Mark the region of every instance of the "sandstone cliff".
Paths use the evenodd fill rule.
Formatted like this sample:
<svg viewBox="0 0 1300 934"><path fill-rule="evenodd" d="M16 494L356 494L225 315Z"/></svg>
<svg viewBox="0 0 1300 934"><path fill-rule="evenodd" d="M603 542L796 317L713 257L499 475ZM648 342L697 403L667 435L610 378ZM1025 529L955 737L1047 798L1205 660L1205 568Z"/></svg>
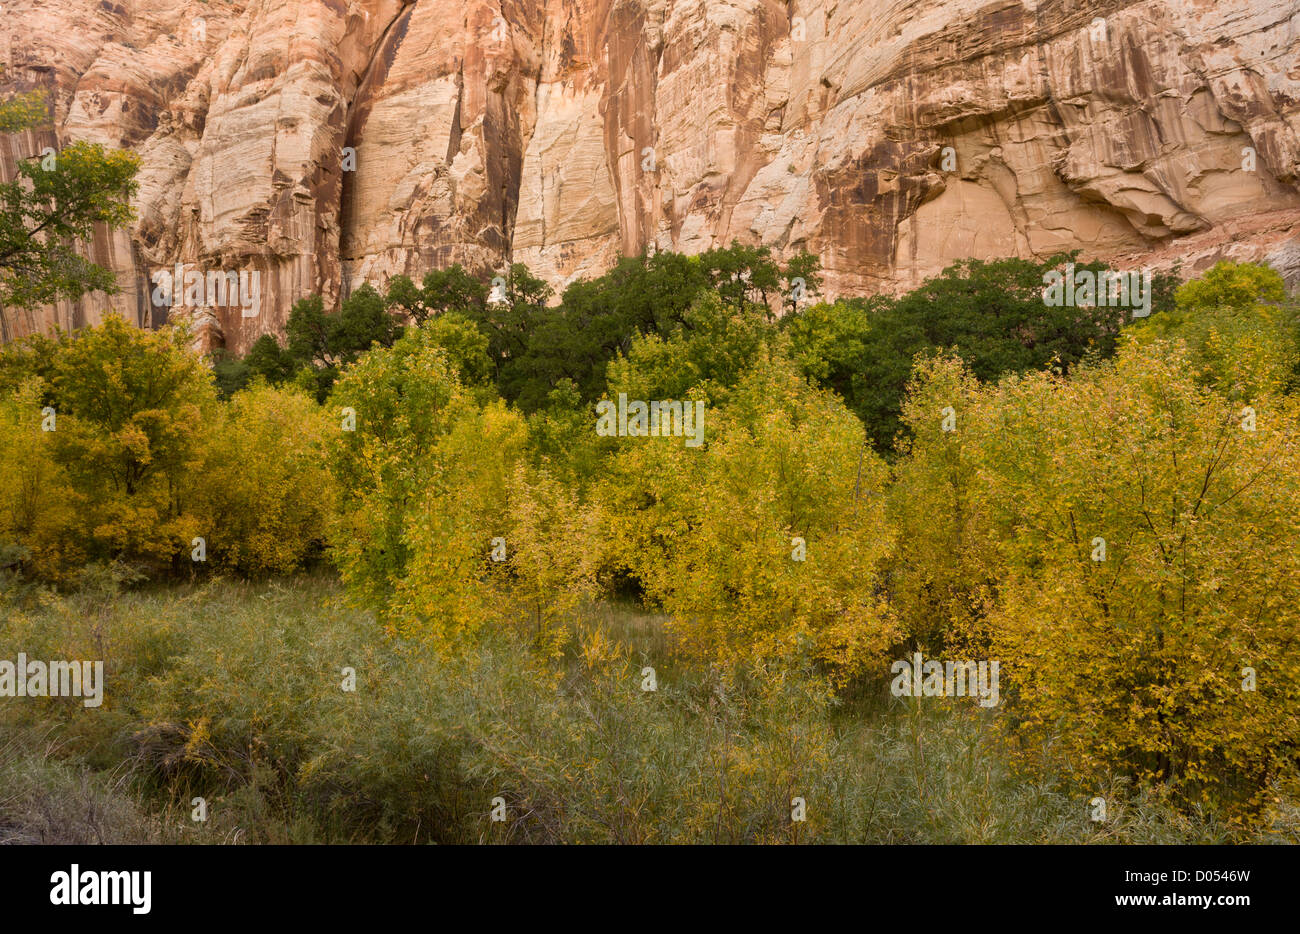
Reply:
<svg viewBox="0 0 1300 934"><path fill-rule="evenodd" d="M292 300L318 290L333 301L358 284L458 261L484 270L521 260L558 288L649 245L692 252L737 238L783 251L806 248L822 256L829 294L903 289L961 256L1041 255L1072 247L1125 265L1207 264L1222 256L1268 259L1294 281L1300 276L1300 0L428 0L0 0L0 93L46 86L55 100L54 129L0 138L0 177L11 178L13 161L78 138L134 148L144 157L135 226L95 240L92 255L118 271L123 292L32 312L4 310L4 336L95 321L110 307L145 325L167 315L151 298L150 273L181 262L194 269L259 270L263 302L256 318L220 307L206 314L210 336L237 350L282 327Z"/></svg>

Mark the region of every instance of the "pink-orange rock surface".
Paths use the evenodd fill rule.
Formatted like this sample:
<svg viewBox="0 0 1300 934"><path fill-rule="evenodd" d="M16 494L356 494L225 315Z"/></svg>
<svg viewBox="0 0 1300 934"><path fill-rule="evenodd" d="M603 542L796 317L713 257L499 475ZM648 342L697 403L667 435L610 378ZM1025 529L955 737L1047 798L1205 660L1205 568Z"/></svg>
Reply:
<svg viewBox="0 0 1300 934"><path fill-rule="evenodd" d="M355 286L458 261L484 271L522 260L558 289L648 245L691 252L737 240L821 255L828 295L904 289L959 257L1034 256L1075 248L1121 265L1202 266L1222 257L1268 260L1295 282L1300 276L1300 1L1271 0L456 0L0 0L0 94L43 86L54 98L54 127L0 138L0 178L12 178L14 161L80 138L135 149L143 160L134 226L97 237L90 254L118 272L122 293L37 310L3 309L3 337L97 321L110 308L141 324L157 324L168 314L152 300L150 276L159 269L258 270L261 311L248 318L236 307L195 311L213 338L240 352L262 333L281 330L293 300L318 291L333 303Z"/></svg>

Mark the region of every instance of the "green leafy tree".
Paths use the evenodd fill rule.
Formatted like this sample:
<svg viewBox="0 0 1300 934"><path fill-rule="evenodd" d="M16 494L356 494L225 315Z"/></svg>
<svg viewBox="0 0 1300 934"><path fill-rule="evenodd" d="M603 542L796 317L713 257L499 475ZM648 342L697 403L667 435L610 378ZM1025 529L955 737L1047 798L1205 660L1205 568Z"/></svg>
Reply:
<svg viewBox="0 0 1300 934"><path fill-rule="evenodd" d="M513 263L503 276L499 276L482 309L471 309L469 316L489 337L489 356L500 375L506 370L510 362L524 355L537 320L547 307L552 291L544 281L532 275L523 263Z"/></svg>
<svg viewBox="0 0 1300 934"><path fill-rule="evenodd" d="M244 358L250 377L262 377L269 385L278 385L290 380L295 370L295 360L274 335L264 334L255 341Z"/></svg>
<svg viewBox="0 0 1300 934"><path fill-rule="evenodd" d="M409 277L402 275L394 276L389 282L385 297L389 309L406 316L418 325L430 318L451 312L469 318L475 318L483 313L489 291L479 279L471 275L458 263L444 269L432 270L423 277L422 287L417 288Z"/></svg>
<svg viewBox="0 0 1300 934"><path fill-rule="evenodd" d="M652 334L635 338L627 356L617 358L609 367L609 399L625 392L631 400L681 399L696 388L714 404L720 403L758 357L767 342L776 336L763 307L754 303L726 304L716 292L705 291L685 314L683 323L666 336Z"/></svg>
<svg viewBox="0 0 1300 934"><path fill-rule="evenodd" d="M53 336L33 334L0 347L0 396L11 395L34 378L41 386L41 405L54 405L53 383L55 360L60 349L68 336L61 331L57 331Z"/></svg>
<svg viewBox="0 0 1300 934"><path fill-rule="evenodd" d="M489 385L491 376L491 362L488 356L488 338L467 318L456 312L448 311L425 321L420 327L434 344L445 351L448 361L459 380L467 387Z"/></svg>
<svg viewBox="0 0 1300 934"><path fill-rule="evenodd" d="M796 311L802 302L807 301L820 292L822 281L820 273L820 259L815 255L805 251L793 256L785 268L783 275L785 286L784 308L787 313Z"/></svg>
<svg viewBox="0 0 1300 934"><path fill-rule="evenodd" d="M365 283L351 293L342 303L337 317L333 322L329 348L337 363L342 364L348 363L375 344L386 347L391 346L401 333L401 327L387 309L383 297L372 285Z"/></svg>
<svg viewBox="0 0 1300 934"><path fill-rule="evenodd" d="M114 272L89 261L78 251L77 244L91 241L97 225L115 228L124 226L134 217L129 203L135 191L139 159L134 153L108 150L98 144L79 142L68 145L57 155L20 160L15 179L0 184L0 305L27 308L64 299L73 301L89 291L116 292Z"/></svg>
<svg viewBox="0 0 1300 934"><path fill-rule="evenodd" d="M302 365L320 364L326 366L335 366L338 362L332 349L333 325L325 311L323 298L317 294L294 302L286 326L287 350L297 364Z"/></svg>
<svg viewBox="0 0 1300 934"><path fill-rule="evenodd" d="M804 374L837 394L856 409L862 385L857 378L857 369L866 357L868 345L869 316L879 310L884 301L838 301L834 303L816 303L787 315L780 324L790 340L790 353Z"/></svg>
<svg viewBox="0 0 1300 934"><path fill-rule="evenodd" d="M343 367L353 362L365 351L376 345L388 347L401 335L401 327L389 311L382 296L370 284L364 284L343 301L337 314L326 313L321 296L311 296L293 303L286 327L287 351L301 376L300 384L316 392L318 400L323 400ZM266 365L275 373L283 360L264 344L259 365Z"/></svg>
<svg viewBox="0 0 1300 934"><path fill-rule="evenodd" d="M992 381L1006 374L1055 367L1066 371L1087 358L1114 355L1126 311L1112 307L1053 306L1044 301L1044 275L1067 262L1076 262L1076 269L1099 273L1107 268L1101 263L1078 264L1076 254L1062 255L1039 262L1021 259L961 260L901 298L850 299L836 307L815 306L802 314L787 315L782 323L792 336L792 351L807 374L836 389L865 422L877 449L889 450L899 429L903 394L918 354L957 353L979 380Z"/></svg>
<svg viewBox="0 0 1300 934"><path fill-rule="evenodd" d="M638 335L669 332L681 324L694 299L709 285L698 259L670 252L660 252L653 256L624 257L606 274L592 280L578 280L565 289L560 306L540 311L522 357L512 368L514 379L501 391L528 413L545 408L552 392L564 381L572 382L584 399L595 400L605 389L608 363L620 352L627 354Z"/></svg>
<svg viewBox="0 0 1300 934"><path fill-rule="evenodd" d="M565 290L558 305L550 305L550 289L520 264L513 264L492 293L457 266L429 273L421 289L401 275L391 280L387 297L390 308L417 321L456 311L475 323L489 338L488 354L499 393L528 413L545 409L552 393L564 380L573 383L584 399L594 400L605 390L609 363L620 353L627 355L637 337L658 334L666 337L689 325L688 311L704 291L717 289L727 310L737 316L768 317L780 302L789 305L816 292L820 284L818 260L809 254L797 254L783 270L772 260L769 250L733 244L694 257L668 251L623 258L600 278L573 282Z"/></svg>
<svg viewBox="0 0 1300 934"><path fill-rule="evenodd" d="M227 400L248 385L251 377L250 367L246 361L231 354L223 349L213 353L211 362L214 377L220 398Z"/></svg>
<svg viewBox="0 0 1300 934"><path fill-rule="evenodd" d="M742 313L758 308L770 315L769 306L771 298L780 292L782 284L779 267L772 259L768 248L745 246L734 240L729 247L711 249L699 255L699 262L711 288L717 292L725 306L734 311Z"/></svg>

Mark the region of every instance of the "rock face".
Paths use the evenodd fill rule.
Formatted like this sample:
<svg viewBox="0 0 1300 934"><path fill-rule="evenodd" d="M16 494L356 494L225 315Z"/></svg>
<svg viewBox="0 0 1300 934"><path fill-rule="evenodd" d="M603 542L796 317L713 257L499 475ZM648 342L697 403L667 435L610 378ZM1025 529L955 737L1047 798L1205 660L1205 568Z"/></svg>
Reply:
<svg viewBox="0 0 1300 934"><path fill-rule="evenodd" d="M0 16L0 93L45 86L55 99L54 128L0 138L0 178L12 178L14 161L80 138L133 148L144 158L134 227L96 238L90 253L118 271L123 292L30 312L4 309L3 337L97 321L110 307L145 326L182 312L200 318L210 339L242 352L261 334L281 330L293 300L318 291L333 303L357 285L460 261L484 272L520 260L558 289L649 246L693 252L738 239L786 253L805 247L822 257L828 295L905 289L959 257L1039 256L1074 247L1121 265L1199 268L1223 257L1269 260L1295 283L1300 276L1300 0L413 0L3 0ZM169 308L155 301L153 274L181 262L187 271L258 272L260 309L249 317L236 306Z"/></svg>

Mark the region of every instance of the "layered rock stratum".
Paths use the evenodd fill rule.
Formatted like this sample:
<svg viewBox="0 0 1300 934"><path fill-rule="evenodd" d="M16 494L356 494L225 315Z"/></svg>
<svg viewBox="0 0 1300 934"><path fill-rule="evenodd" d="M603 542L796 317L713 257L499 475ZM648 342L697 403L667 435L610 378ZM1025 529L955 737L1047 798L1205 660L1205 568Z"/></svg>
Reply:
<svg viewBox="0 0 1300 934"><path fill-rule="evenodd" d="M0 94L40 87L52 92L52 128L0 137L0 178L12 178L14 161L80 139L135 149L143 160L133 226L95 238L90 255L116 270L123 291L36 310L3 309L3 337L95 322L110 308L143 325L157 325L169 312L153 300L150 277L158 269L258 270L263 288L260 313L246 318L236 306L198 314L212 340L242 352L262 333L281 331L293 300L320 291L331 304L361 283L459 262L484 272L522 261L557 288L649 247L694 252L735 240L821 256L829 295L905 290L959 257L1042 256L1073 248L1120 265L1201 268L1221 258L1268 260L1294 283L1300 276L1300 0L497 0L0 0Z"/></svg>

